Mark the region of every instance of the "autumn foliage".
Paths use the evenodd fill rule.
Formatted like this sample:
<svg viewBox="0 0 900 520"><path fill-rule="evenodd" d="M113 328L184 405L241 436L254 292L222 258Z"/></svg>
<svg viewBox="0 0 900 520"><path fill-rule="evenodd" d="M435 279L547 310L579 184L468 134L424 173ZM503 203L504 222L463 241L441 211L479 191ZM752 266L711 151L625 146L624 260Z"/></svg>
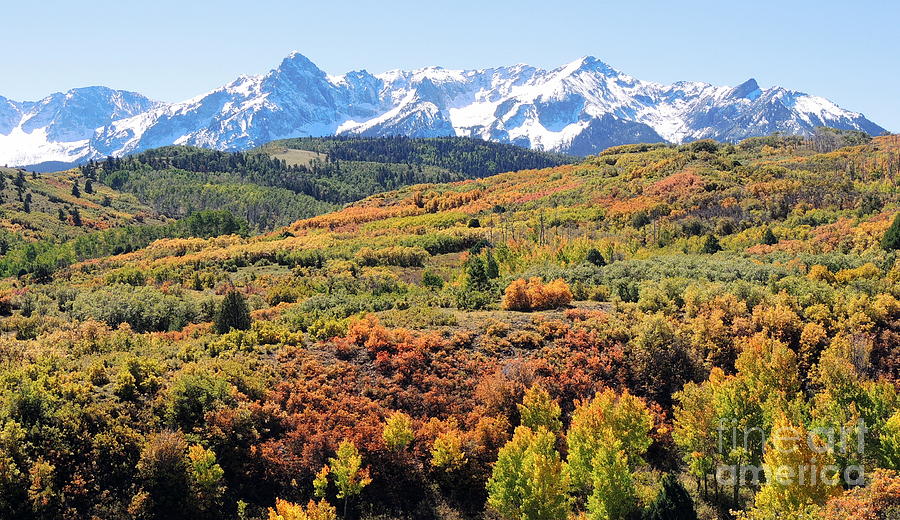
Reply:
<svg viewBox="0 0 900 520"><path fill-rule="evenodd" d="M132 518L144 520L296 520L442 518L693 518L733 520L732 510L760 518L896 518L900 456L900 267L896 253L881 246L900 205L896 184L900 140L890 136L824 154L803 149L800 139L776 135L737 144L627 145L561 168L514 172L472 181L401 188L264 235L173 236L131 243L107 233L54 245L13 241L0 262L9 277L0 280L0 518ZM760 465L848 466L862 463L871 479L862 489L815 488L765 482L728 488L716 484L717 468ZM826 428L851 428L861 420L870 426L863 451L793 449L790 458L763 451L774 425L797 437ZM719 424L761 433L751 445L720 448Z"/></svg>
<svg viewBox="0 0 900 520"><path fill-rule="evenodd" d="M503 308L507 310L522 311L530 311L551 309L566 306L572 301L573 297L568 285L564 280L558 279L546 284L539 278L535 277L528 280L522 279L515 280L505 290L503 301Z"/></svg>

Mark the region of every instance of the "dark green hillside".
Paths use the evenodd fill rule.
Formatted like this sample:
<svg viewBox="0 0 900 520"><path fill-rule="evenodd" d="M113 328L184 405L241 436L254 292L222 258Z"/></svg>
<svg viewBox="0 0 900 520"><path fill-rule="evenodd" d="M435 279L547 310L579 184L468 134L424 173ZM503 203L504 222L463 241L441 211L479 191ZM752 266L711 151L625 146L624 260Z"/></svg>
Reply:
<svg viewBox="0 0 900 520"><path fill-rule="evenodd" d="M116 189L135 194L140 200L166 215L177 218L205 209L226 209L248 221L254 228L264 230L336 209L340 205L355 201L376 193L415 184L449 182L481 177L507 171L555 166L573 161L570 157L533 151L517 147L465 138L410 139L406 138L317 138L278 141L249 152L224 152L192 147L171 146L82 166L85 175L96 175L104 183Z"/></svg>
<svg viewBox="0 0 900 520"><path fill-rule="evenodd" d="M412 138L397 136L384 138L354 137L300 138L275 141L265 146L263 150L282 149L305 150L323 154L332 160L343 161L365 161L434 166L461 173L467 178L478 178L502 172L551 167L574 162L579 159L566 155L536 151L513 145L463 137Z"/></svg>

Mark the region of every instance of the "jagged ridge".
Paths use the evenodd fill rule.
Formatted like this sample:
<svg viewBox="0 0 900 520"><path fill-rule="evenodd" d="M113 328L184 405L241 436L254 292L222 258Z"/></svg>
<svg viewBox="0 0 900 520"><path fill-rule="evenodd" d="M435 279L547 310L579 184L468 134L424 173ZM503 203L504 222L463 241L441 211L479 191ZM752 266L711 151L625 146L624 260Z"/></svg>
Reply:
<svg viewBox="0 0 900 520"><path fill-rule="evenodd" d="M138 94L95 87L53 95L37 103L17 103L0 97L0 164L27 164L45 161L73 161L128 153L171 144L186 144L226 150L243 150L280 138L350 134L369 136L405 135L410 137L469 136L544 150L587 155L612 145L659 141L682 142L705 138L732 140L778 132L806 135L820 125L879 134L885 130L858 113L848 111L823 98L778 87L763 89L752 79L734 88L689 81L666 85L635 79L590 56L549 71L525 65L475 70L450 70L437 67L372 75L364 70L330 77L302 54L292 53L276 68L261 76L243 76L225 86L181 103L158 104Z"/></svg>

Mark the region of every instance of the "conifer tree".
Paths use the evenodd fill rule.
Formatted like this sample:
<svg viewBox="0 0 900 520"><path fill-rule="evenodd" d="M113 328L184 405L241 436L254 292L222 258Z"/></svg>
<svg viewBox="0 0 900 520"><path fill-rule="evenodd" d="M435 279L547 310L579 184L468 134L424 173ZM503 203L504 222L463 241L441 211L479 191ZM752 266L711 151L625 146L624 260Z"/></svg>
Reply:
<svg viewBox="0 0 900 520"><path fill-rule="evenodd" d="M885 233L882 240L882 247L888 251L900 249L900 213L897 213L891 225Z"/></svg>
<svg viewBox="0 0 900 520"><path fill-rule="evenodd" d="M643 520L697 520L697 515L692 498L678 480L671 473L662 478L662 486L660 492L643 515Z"/></svg>
<svg viewBox="0 0 900 520"><path fill-rule="evenodd" d="M466 282L467 286L475 290L487 290L490 286L489 279L486 271L484 262L480 258L473 256L468 259L465 266L465 269L467 277Z"/></svg>
<svg viewBox="0 0 900 520"><path fill-rule="evenodd" d="M706 236L701 251L706 254L712 254L722 250L718 240L715 236L710 234Z"/></svg>
<svg viewBox="0 0 900 520"><path fill-rule="evenodd" d="M485 273L489 279L495 279L499 277L499 267L496 260L494 256L490 250L488 250L485 257Z"/></svg>
<svg viewBox="0 0 900 520"><path fill-rule="evenodd" d="M248 307L244 296L233 288L229 290L221 304L215 317L216 330L221 334L229 332L232 328L240 330L246 330L250 328L251 320Z"/></svg>
<svg viewBox="0 0 900 520"><path fill-rule="evenodd" d="M590 248L587 253L585 260L599 267L606 265L606 262L602 254L595 248Z"/></svg>

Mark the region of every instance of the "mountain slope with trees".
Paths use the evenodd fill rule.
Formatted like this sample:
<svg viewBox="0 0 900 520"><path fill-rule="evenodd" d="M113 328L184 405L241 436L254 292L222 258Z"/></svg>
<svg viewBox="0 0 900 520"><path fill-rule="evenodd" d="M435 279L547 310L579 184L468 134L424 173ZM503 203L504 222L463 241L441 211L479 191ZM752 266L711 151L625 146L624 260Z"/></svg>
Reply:
<svg viewBox="0 0 900 520"><path fill-rule="evenodd" d="M574 161L572 157L533 151L513 146L466 138L410 139L406 138L320 138L277 141L251 152L223 152L191 147L165 147L122 158L90 163L80 168L85 175L97 177L110 187L131 193L163 214L178 218L203 209L225 209L246 220L256 229L268 229L332 210L343 204L355 201L379 192L419 183L452 181L482 177L505 171L553 166ZM317 152L300 162L294 161L290 153L296 150Z"/></svg>
<svg viewBox="0 0 900 520"><path fill-rule="evenodd" d="M896 135L869 139L837 132L829 142L777 135L728 144L702 140L685 145L645 144L614 147L581 162L455 182L410 185L254 236L218 229L203 236L164 238L134 250L76 262L39 277L29 272L0 284L0 451L0 518L289 519L499 518L504 520L589 518L840 519L863 511L870 518L891 518L896 512L900 465L900 239L900 140ZM759 482L730 484L714 480L718 468L750 469L762 466L843 470L861 464L869 477L866 487L852 489L842 481L785 482L764 471ZM856 428L861 419L869 429L861 442L820 449L827 429ZM758 433L746 445L718 444L721 423ZM815 449L802 442L812 432Z"/></svg>
<svg viewBox="0 0 900 520"><path fill-rule="evenodd" d="M127 225L158 224L168 220L150 207L139 202L134 196L114 190L73 170L53 173L39 173L18 169L0 168L0 232L6 241L27 241L54 238L71 238L96 231Z"/></svg>

